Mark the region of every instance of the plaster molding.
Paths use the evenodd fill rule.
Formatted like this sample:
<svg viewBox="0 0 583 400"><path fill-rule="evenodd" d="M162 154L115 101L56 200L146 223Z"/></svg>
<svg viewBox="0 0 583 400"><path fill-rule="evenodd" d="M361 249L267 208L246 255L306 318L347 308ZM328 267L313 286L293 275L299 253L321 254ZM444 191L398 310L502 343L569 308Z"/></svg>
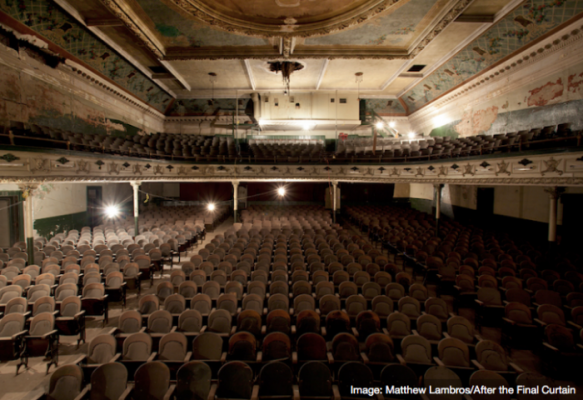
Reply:
<svg viewBox="0 0 583 400"><path fill-rule="evenodd" d="M580 46L579 42L583 39L583 25L578 21L533 45L528 45L518 54L501 63L487 69L481 72L458 87L443 95L429 102L422 106L410 116L414 122L418 115L423 115L429 107L439 109L458 98L483 87L482 85L488 86L497 81L508 77L508 72L517 72L541 60L554 54L559 51L572 46ZM578 57L578 53L572 52L569 56L557 61L551 68L558 70L564 68L566 62L573 62L574 58ZM528 79L532 80L545 75L549 73L547 69L538 71L536 75L529 76ZM508 88L512 86L506 85L506 90L513 90ZM403 91L400 96L407 92ZM516 84L511 87L515 88Z"/></svg>
<svg viewBox="0 0 583 400"><path fill-rule="evenodd" d="M250 36L270 38L280 36L284 38L289 37L308 37L332 34L362 24L386 10L401 0L370 0L359 7L345 14L337 16L326 21L296 25L297 21L292 18L284 20L281 24L263 24L235 18L224 15L211 8L199 0L171 0L174 4L198 19L211 26L233 33Z"/></svg>
<svg viewBox="0 0 583 400"><path fill-rule="evenodd" d="M153 160L123 157L104 158L97 154L81 155L68 154L65 165L60 154L44 154L43 158L54 166L47 170L32 171L27 167L40 157L37 153L0 151L4 153L0 157L17 158L23 162L17 165L0 164L0 183L87 182L176 181L288 181L410 183L477 185L583 186L583 151L540 155L514 155L510 157L494 157L475 159L447 159L416 163L333 165L295 165L217 164L198 164L175 160Z"/></svg>
<svg viewBox="0 0 583 400"><path fill-rule="evenodd" d="M116 17L123 22L124 25L138 38L143 45L160 59L164 57L164 48L162 44L151 35L147 35L142 28L144 25L132 11L130 7L126 4L118 4L118 1L124 2L121 0L100 0L101 3Z"/></svg>

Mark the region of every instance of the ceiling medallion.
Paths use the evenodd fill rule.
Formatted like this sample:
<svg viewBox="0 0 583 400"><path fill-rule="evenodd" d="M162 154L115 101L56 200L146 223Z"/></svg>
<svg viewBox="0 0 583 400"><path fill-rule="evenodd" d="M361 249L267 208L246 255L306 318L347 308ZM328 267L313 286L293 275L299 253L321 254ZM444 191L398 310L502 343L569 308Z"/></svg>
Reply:
<svg viewBox="0 0 583 400"><path fill-rule="evenodd" d="M287 0L258 0L251 2L247 0L169 0L194 17L214 27L233 33L263 37L309 37L329 34L348 29L367 22L371 18L385 11L390 7L403 0L319 0L315 1Z"/></svg>

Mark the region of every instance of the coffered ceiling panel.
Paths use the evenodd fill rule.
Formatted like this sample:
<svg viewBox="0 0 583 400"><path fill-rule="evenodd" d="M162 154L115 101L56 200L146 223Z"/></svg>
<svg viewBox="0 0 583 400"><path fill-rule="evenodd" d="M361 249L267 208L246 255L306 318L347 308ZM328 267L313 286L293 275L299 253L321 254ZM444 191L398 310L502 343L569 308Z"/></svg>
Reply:
<svg viewBox="0 0 583 400"><path fill-rule="evenodd" d="M380 90L383 84L389 80L408 60L368 60L364 62L360 60L331 60L328 65L325 75L320 88L329 90L340 89L357 89L358 85L355 80L355 73L359 72L363 72L363 79L360 88L362 91L371 90Z"/></svg>
<svg viewBox="0 0 583 400"><path fill-rule="evenodd" d="M251 87L245 67L244 61L240 60L229 60L217 61L199 60L197 61L173 61L169 63L188 83L192 89L192 94L195 95L197 90L211 90L213 86L210 80L209 73L214 72L217 76L216 82L214 86L215 90L227 89L231 90L236 89L251 89Z"/></svg>

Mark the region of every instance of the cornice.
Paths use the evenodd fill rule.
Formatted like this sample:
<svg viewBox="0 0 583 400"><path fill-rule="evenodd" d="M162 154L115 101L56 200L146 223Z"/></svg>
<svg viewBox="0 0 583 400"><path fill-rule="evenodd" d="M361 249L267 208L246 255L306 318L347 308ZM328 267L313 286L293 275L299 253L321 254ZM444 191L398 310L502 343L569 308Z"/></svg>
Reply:
<svg viewBox="0 0 583 400"><path fill-rule="evenodd" d="M512 75L568 47L572 47L573 51L568 56L563 58L552 66L556 71L564 68L564 63L571 63L580 59L579 55L583 46L583 24L579 23L565 28L534 46L529 47L519 54L492 68L482 72L459 87L444 95L424 105L409 116L412 123L424 118L435 109L440 109L449 105L462 97L482 89L488 85L507 79ZM512 85L506 85L499 94L503 94L516 89ZM537 74L541 76L550 74L548 69L540 69Z"/></svg>
<svg viewBox="0 0 583 400"><path fill-rule="evenodd" d="M577 22L565 28L543 40L535 44L527 45L525 49L518 54L510 58L503 62L488 68L480 72L475 76L459 86L425 104L415 111L411 116L412 117L429 106L440 108L459 97L479 88L485 84L491 84L499 79L508 77L508 72L513 72L518 71L543 59L568 46L579 42L583 37L583 26L579 20ZM401 96L407 92L401 92Z"/></svg>

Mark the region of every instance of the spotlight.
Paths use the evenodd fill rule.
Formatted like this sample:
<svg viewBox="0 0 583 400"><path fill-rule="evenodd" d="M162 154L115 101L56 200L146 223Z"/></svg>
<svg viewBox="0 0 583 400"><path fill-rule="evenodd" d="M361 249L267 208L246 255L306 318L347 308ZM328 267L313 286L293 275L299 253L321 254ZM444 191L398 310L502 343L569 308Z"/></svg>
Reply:
<svg viewBox="0 0 583 400"><path fill-rule="evenodd" d="M410 139L414 138L416 134L414 132L410 132L409 131L408 136Z"/></svg>
<svg viewBox="0 0 583 400"><path fill-rule="evenodd" d="M208 203L208 209L209 211L213 211L215 210L215 206L214 203L210 203L209 205Z"/></svg>
<svg viewBox="0 0 583 400"><path fill-rule="evenodd" d="M384 127L384 123L380 121L375 124L377 125L375 125L377 129L383 129Z"/></svg>
<svg viewBox="0 0 583 400"><path fill-rule="evenodd" d="M259 125L262 126L266 124L266 121L262 119L259 120Z"/></svg>
<svg viewBox="0 0 583 400"><path fill-rule="evenodd" d="M306 122L302 124L304 130L308 131L313 128L313 125L308 122Z"/></svg>
<svg viewBox="0 0 583 400"><path fill-rule="evenodd" d="M120 211L119 207L115 205L110 205L112 206L107 206L105 209L105 213L108 218L114 218L118 216L120 212Z"/></svg>
<svg viewBox="0 0 583 400"><path fill-rule="evenodd" d="M396 127L395 126L395 122L393 121L392 121L389 123L389 127L392 128Z"/></svg>
<svg viewBox="0 0 583 400"><path fill-rule="evenodd" d="M279 187L277 190L278 195L281 197L283 197L285 194L285 188L283 187Z"/></svg>

